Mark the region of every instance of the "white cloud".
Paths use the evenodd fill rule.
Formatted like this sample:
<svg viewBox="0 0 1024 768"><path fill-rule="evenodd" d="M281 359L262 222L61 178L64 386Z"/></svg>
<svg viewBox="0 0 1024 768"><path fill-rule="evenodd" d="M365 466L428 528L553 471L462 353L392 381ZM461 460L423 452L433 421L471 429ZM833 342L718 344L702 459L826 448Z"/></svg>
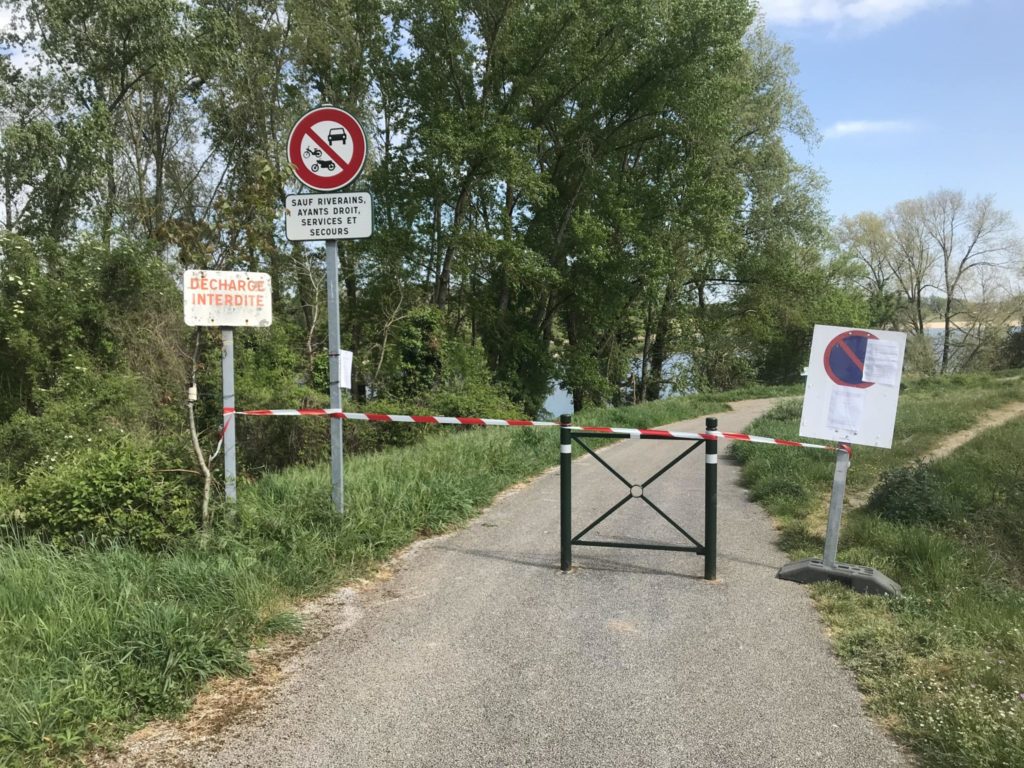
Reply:
<svg viewBox="0 0 1024 768"><path fill-rule="evenodd" d="M855 121L839 121L825 130L824 135L826 139L831 139L864 134L877 134L908 133L916 131L917 127L913 122L905 120L883 120L879 121L857 120Z"/></svg>
<svg viewBox="0 0 1024 768"><path fill-rule="evenodd" d="M882 26L899 21L915 13L964 0L758 0L767 21L781 25L826 24L838 25L847 22L869 26Z"/></svg>

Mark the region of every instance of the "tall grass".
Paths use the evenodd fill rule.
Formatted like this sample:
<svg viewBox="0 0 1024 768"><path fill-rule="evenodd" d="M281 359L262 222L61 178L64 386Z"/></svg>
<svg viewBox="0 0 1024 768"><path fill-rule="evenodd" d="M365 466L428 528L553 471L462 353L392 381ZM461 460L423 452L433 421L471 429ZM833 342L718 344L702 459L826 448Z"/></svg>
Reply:
<svg viewBox="0 0 1024 768"><path fill-rule="evenodd" d="M241 487L237 520L208 541L186 541L168 552L147 554L128 548L85 548L70 554L31 540L5 540L0 551L0 765L40 765L112 739L147 719L182 712L201 685L213 675L244 673L247 649L269 634L296 626L288 607L295 598L319 594L355 576L363 575L415 538L452 529L480 511L502 490L558 462L557 430L473 429L433 434L412 446L349 459L345 464L346 514L340 520L333 512L327 468L286 470ZM721 410L729 399L793 393L793 388L759 388L736 393L678 398L640 406L580 413L576 423L647 427Z"/></svg>
<svg viewBox="0 0 1024 768"><path fill-rule="evenodd" d="M244 650L255 634L268 632L280 625L264 612L274 596L256 560L242 549L192 551L185 549L166 556L147 555L130 549L87 550L69 555L37 541L0 545L0 753L0 764L75 751L103 733L105 722L137 723L151 712L178 712L197 681L219 673L238 673L245 669Z"/></svg>
<svg viewBox="0 0 1024 768"><path fill-rule="evenodd" d="M855 448L850 485L863 490L883 481L870 503L848 515L839 553L841 561L876 566L901 583L905 596L896 601L862 596L835 585L819 585L812 590L830 628L835 650L854 673L872 708L920 757L923 765L947 768L992 768L1024 765L1024 540L1024 480L1020 446L1024 444L1024 421L1018 420L978 437L945 459L923 467L899 468L925 453L949 432L970 427L984 410L1024 397L1022 382L991 377L959 377L951 380L912 383L902 396L892 452ZM784 544L794 558L821 554L823 541L811 522L812 512L824 505L831 477L832 461L806 452L775 452L747 445L738 448L752 493L780 520ZM774 433L797 430L798 413L788 406L754 424L753 429Z"/></svg>

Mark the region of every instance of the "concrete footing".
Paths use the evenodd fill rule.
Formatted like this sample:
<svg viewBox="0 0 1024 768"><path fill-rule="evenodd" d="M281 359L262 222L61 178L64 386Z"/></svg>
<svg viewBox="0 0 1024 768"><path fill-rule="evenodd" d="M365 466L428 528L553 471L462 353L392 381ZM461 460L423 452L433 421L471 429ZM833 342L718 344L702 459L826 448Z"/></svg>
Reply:
<svg viewBox="0 0 1024 768"><path fill-rule="evenodd" d="M827 581L837 581L856 591L866 594L878 595L901 596L901 586L879 571L870 567L837 563L832 566L826 565L822 559L809 558L784 565L777 573L777 578L805 584Z"/></svg>

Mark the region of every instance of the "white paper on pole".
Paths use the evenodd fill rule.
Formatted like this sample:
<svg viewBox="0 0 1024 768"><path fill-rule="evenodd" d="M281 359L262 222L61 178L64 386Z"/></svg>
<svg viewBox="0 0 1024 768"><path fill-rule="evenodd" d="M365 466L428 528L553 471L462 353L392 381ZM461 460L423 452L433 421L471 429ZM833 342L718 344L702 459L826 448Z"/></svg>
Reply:
<svg viewBox="0 0 1024 768"><path fill-rule="evenodd" d="M877 339L869 339L866 344L866 350L863 377L865 381L891 387L900 385L902 357L900 346L894 342Z"/></svg>
<svg viewBox="0 0 1024 768"><path fill-rule="evenodd" d="M351 379L353 359L353 352L348 350L341 350L339 360L340 366L340 387L351 390Z"/></svg>
<svg viewBox="0 0 1024 768"><path fill-rule="evenodd" d="M830 396L826 424L831 429L856 434L861 430L864 411L865 394L863 390L834 388Z"/></svg>

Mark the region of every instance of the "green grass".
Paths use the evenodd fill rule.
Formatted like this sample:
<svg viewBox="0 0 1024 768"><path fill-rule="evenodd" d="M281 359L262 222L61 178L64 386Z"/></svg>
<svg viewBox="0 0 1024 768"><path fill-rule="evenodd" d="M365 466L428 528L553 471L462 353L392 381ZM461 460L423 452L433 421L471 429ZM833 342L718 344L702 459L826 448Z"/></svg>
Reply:
<svg viewBox="0 0 1024 768"><path fill-rule="evenodd" d="M472 429L433 434L412 446L346 460L346 514L340 521L332 510L327 468L287 470L241 488L236 524L223 527L209 542L188 541L171 551L149 555L129 548L87 549L68 554L33 540L0 542L0 765L33 766L70 758L97 744L108 743L148 719L182 713L203 683L215 675L245 673L247 650L275 632L295 630L296 622L288 607L298 598L320 594L349 579L362 576L416 538L456 528L488 505L498 492L558 462L557 429ZM734 393L679 398L622 409L604 409L579 414L577 423L646 428L723 409L728 400L799 392L793 388L761 388Z"/></svg>
<svg viewBox="0 0 1024 768"><path fill-rule="evenodd" d="M105 722L137 723L151 712L176 712L195 689L195 682L215 674L244 672L244 650L255 634L265 634L286 625L287 617L266 612L274 597L254 558L236 547L225 551L181 551L163 558L124 549L63 554L48 546L30 541L0 548L0 764L41 761L44 756L72 753L105 733Z"/></svg>
<svg viewBox="0 0 1024 768"><path fill-rule="evenodd" d="M885 478L870 502L847 516L839 554L841 561L876 566L903 585L904 596L897 601L863 596L835 585L818 585L812 591L830 627L836 653L854 671L872 710L919 756L924 766L967 768L1024 765L1024 537L1024 468L1020 459L1024 436L1024 420L1017 420L973 440L943 460L915 469L911 463L948 433L969 427L983 411L1024 397L1021 381L985 376L912 382L902 394L893 451L855 448L850 474L850 488L864 492ZM745 445L737 447L751 491L780 522L784 545L794 558L820 554L823 543L813 515L824 505L831 479L832 458ZM789 404L751 427L765 434L796 433L799 413Z"/></svg>

